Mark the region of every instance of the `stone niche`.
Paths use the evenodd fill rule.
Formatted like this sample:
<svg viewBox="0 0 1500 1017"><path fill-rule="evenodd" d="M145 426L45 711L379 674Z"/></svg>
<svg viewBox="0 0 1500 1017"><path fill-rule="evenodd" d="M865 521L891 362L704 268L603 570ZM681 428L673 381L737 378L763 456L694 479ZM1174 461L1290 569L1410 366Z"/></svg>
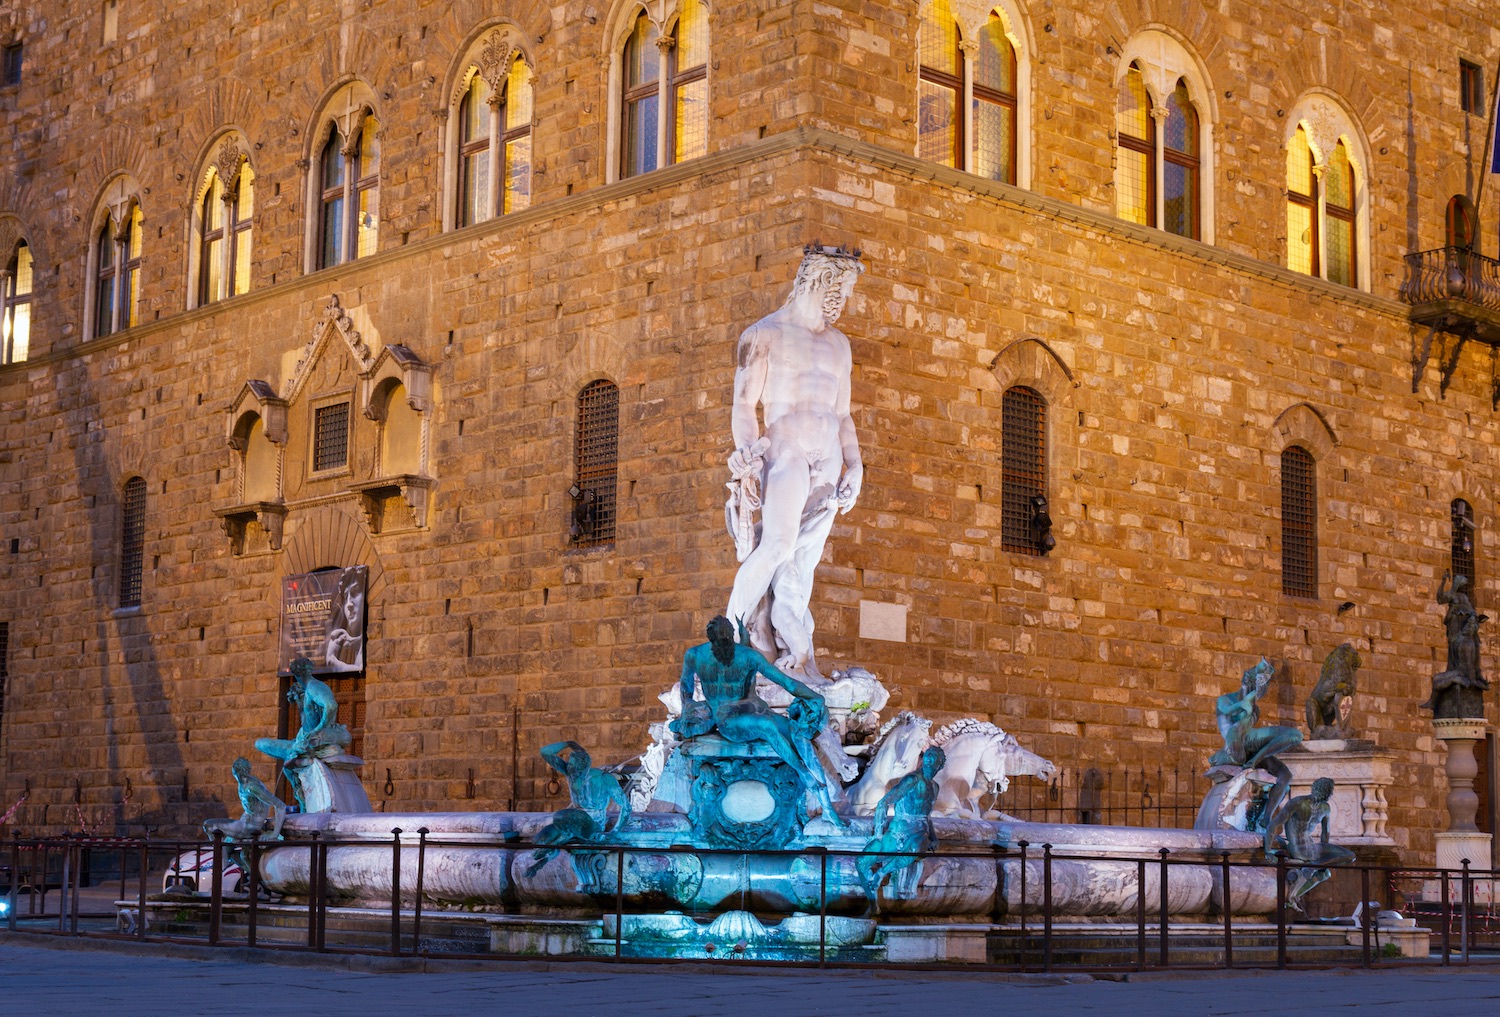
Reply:
<svg viewBox="0 0 1500 1017"><path fill-rule="evenodd" d="M230 407L226 443L232 451L233 481L236 496L233 503L215 508L235 555L280 550L286 509L281 487L287 437L287 405L266 382L256 379L244 385Z"/></svg>

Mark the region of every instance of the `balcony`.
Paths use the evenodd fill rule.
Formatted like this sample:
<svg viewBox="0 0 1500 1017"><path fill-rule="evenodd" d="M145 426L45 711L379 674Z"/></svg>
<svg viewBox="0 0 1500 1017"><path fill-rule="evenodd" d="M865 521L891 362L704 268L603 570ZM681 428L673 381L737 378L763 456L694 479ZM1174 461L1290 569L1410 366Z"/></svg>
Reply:
<svg viewBox="0 0 1500 1017"><path fill-rule="evenodd" d="M1441 372L1440 393L1445 394L1465 343L1472 341L1500 349L1500 262L1463 247L1452 246L1406 255L1407 272L1400 291L1401 298L1411 306L1410 321L1428 328L1419 348L1413 350L1413 394L1419 390L1421 378L1432 353L1435 339L1440 332L1454 338L1442 343L1439 353ZM1500 406L1500 379L1492 377L1492 409Z"/></svg>

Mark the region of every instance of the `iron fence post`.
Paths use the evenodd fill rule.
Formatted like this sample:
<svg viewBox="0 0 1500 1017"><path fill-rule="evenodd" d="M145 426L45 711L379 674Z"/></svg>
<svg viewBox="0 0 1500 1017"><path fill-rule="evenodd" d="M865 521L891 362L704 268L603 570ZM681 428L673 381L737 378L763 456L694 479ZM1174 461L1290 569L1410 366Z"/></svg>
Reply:
<svg viewBox="0 0 1500 1017"><path fill-rule="evenodd" d="M62 875L59 902L58 933L66 933L68 890L71 877L72 845L70 841L64 848ZM43 911L45 915L46 857L44 853L44 861L42 874L43 892Z"/></svg>
<svg viewBox="0 0 1500 1017"><path fill-rule="evenodd" d="M316 947L319 952L326 950L327 872L328 857L330 845L326 842L318 844L318 863L319 867L318 878L319 897L318 902L316 932L317 936Z"/></svg>
<svg viewBox="0 0 1500 1017"><path fill-rule="evenodd" d="M401 956L400 896L400 884L402 857L401 850L401 828L392 828L393 840L393 848L391 890L391 952L393 956Z"/></svg>
<svg viewBox="0 0 1500 1017"><path fill-rule="evenodd" d="M1137 919L1137 970L1143 970L1146 965L1146 923L1145 919L1146 911L1145 901L1146 891L1146 858L1137 858L1137 899L1136 903Z"/></svg>
<svg viewBox="0 0 1500 1017"><path fill-rule="evenodd" d="M318 894L318 847L319 831L313 830L310 835L309 856L307 914L307 945L309 949L317 949L316 911Z"/></svg>
<svg viewBox="0 0 1500 1017"><path fill-rule="evenodd" d="M1028 910L1028 852L1029 842L1023 839L1018 842L1021 854L1020 859L1020 913L1019 959L1020 971L1026 972L1028 930L1027 926Z"/></svg>
<svg viewBox="0 0 1500 1017"><path fill-rule="evenodd" d="M614 954L617 959L622 955L623 933L623 908L624 886L625 850L623 845L617 850L616 879L616 924Z"/></svg>
<svg viewBox="0 0 1500 1017"><path fill-rule="evenodd" d="M1159 887L1159 966L1166 968L1169 964L1168 916L1169 912L1169 849L1161 848L1158 853L1160 858Z"/></svg>
<svg viewBox="0 0 1500 1017"><path fill-rule="evenodd" d="M74 876L74 887L69 911L70 919L70 932L74 935L78 934L81 888L84 875L84 855L87 848L81 843L76 843L74 847L75 853Z"/></svg>
<svg viewBox="0 0 1500 1017"><path fill-rule="evenodd" d="M137 937L143 941L147 938L146 885L149 866L149 837L141 842L139 854L138 869L138 886Z"/></svg>
<svg viewBox="0 0 1500 1017"><path fill-rule="evenodd" d="M421 923L425 873L425 854L427 837L430 831L426 826L418 828L419 839L416 882L414 900L413 945L415 954L421 955L420 927Z"/></svg>
<svg viewBox="0 0 1500 1017"><path fill-rule="evenodd" d="M1460 904L1461 910L1461 940L1462 958L1465 965L1470 964L1470 937L1471 933L1470 914L1473 905L1472 890L1470 879L1470 860L1466 857L1461 860L1462 871L1461 896Z"/></svg>
<svg viewBox="0 0 1500 1017"><path fill-rule="evenodd" d="M1362 906L1360 910L1362 931L1362 966L1368 968L1372 965L1371 952L1371 926L1376 919L1371 913L1369 866L1361 866L1361 898Z"/></svg>
<svg viewBox="0 0 1500 1017"><path fill-rule="evenodd" d="M997 927L1001 924L1005 911L1003 861L1004 849L997 843L991 843L991 850L994 856L995 884L995 894L992 907L991 923Z"/></svg>
<svg viewBox="0 0 1500 1017"><path fill-rule="evenodd" d="M17 920L18 890L20 879L20 848L19 831L14 831L11 848L11 860L10 883L8 891L7 926L9 931L15 931L17 927Z"/></svg>
<svg viewBox="0 0 1500 1017"><path fill-rule="evenodd" d="M1442 934L1443 966L1451 966L1451 952L1452 910L1451 893L1448 870L1442 869L1437 871L1440 877L1442 909Z"/></svg>
<svg viewBox="0 0 1500 1017"><path fill-rule="evenodd" d="M1224 851L1221 856L1221 874L1222 882L1221 899L1224 939L1224 965L1226 969L1233 967L1232 919L1231 888L1231 874L1230 855L1228 851Z"/></svg>
<svg viewBox="0 0 1500 1017"><path fill-rule="evenodd" d="M216 829L213 833L211 861L212 866L209 929L209 946L218 946L221 929L223 897L223 832Z"/></svg>
<svg viewBox="0 0 1500 1017"><path fill-rule="evenodd" d="M247 947L256 947L259 887L260 843L258 839L250 841L247 858L248 871L246 875L246 884L248 892L247 911Z"/></svg>
<svg viewBox="0 0 1500 1017"><path fill-rule="evenodd" d="M1052 940L1053 925L1052 904L1052 847L1049 843L1043 845L1044 854L1043 861L1043 876L1044 880L1043 901L1044 940L1043 945L1043 971L1051 972L1053 947Z"/></svg>
<svg viewBox="0 0 1500 1017"><path fill-rule="evenodd" d="M826 921L827 917L828 863L828 854L826 846L820 845L816 847L820 860L820 903L819 926L819 967L826 967L826 944L827 936Z"/></svg>
<svg viewBox="0 0 1500 1017"><path fill-rule="evenodd" d="M1287 961L1286 876L1285 854L1278 854L1276 858L1277 916L1277 969L1285 969Z"/></svg>

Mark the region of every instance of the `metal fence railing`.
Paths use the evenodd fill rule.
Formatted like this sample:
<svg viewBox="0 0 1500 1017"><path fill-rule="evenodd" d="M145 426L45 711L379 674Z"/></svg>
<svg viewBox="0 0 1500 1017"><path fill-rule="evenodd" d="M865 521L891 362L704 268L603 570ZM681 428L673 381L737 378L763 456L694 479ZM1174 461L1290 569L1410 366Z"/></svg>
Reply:
<svg viewBox="0 0 1500 1017"><path fill-rule="evenodd" d="M1067 914L1055 903L1068 892L1057 863L1100 859L1021 841L1010 847L937 852L939 859L981 859L995 866L996 886L988 913L974 926L984 938L983 959L969 958L979 968L1020 971L1464 964L1500 960L1500 916L1495 903L1500 872L1463 867L1451 870L1346 865L1310 896L1323 911L1357 918L1307 920L1286 907L1294 884L1287 862L1245 862L1220 854L1112 856L1133 895L1114 923ZM115 838L15 839L1 847L0 882L9 930L44 934L324 952L495 958L536 954L481 935L453 938L452 923L477 919L472 912L434 908L426 885L429 854L437 849L496 853L497 845L435 838L423 827L414 834L393 829L390 841L321 838L237 846L215 840L177 841ZM770 960L742 959L743 944L708 945L701 961L856 966L872 963L841 949L834 932L864 901L836 888L863 852L808 848L757 852L596 844L601 890L573 923L588 930L554 958L652 960L631 940L636 920L662 911L631 904L625 890L628 855L743 855L744 893L751 893L751 855L797 862L817 895L816 940L806 939L801 955ZM343 848L391 850L389 901L348 906L329 883L329 858ZM306 876L293 900L269 893L258 877L265 851L305 850ZM1207 874L1220 903L1210 917L1173 915L1174 884L1201 886ZM1274 913L1257 922L1221 905L1255 885L1276 888ZM1408 957L1411 930L1374 918L1380 907L1395 907L1431 931L1428 948ZM530 920L513 900L480 919L492 922ZM704 926L731 906L685 913ZM506 842L505 850L526 851L538 845ZM243 849L243 872L232 856ZM168 881L181 892L162 895Z"/></svg>
<svg viewBox="0 0 1500 1017"><path fill-rule="evenodd" d="M1025 776L1012 777L1008 790L992 799L994 809L1022 821L1096 825L1142 826L1191 829L1207 785L1198 771L1161 767L1143 767L1106 769L1094 767L1059 768L1048 782Z"/></svg>
<svg viewBox="0 0 1500 1017"><path fill-rule="evenodd" d="M1407 303L1419 306L1452 298L1500 312L1500 262L1469 249L1458 247L1445 247L1406 255L1406 274L1400 289L1400 297Z"/></svg>

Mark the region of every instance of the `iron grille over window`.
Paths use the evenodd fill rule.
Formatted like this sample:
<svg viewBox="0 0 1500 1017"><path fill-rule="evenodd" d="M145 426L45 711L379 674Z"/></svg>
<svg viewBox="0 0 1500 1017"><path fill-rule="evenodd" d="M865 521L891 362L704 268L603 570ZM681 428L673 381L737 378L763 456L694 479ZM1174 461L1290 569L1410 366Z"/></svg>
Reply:
<svg viewBox="0 0 1500 1017"><path fill-rule="evenodd" d="M1282 560L1282 578L1283 592L1290 596L1317 597L1317 545L1316 522L1317 503L1315 461L1308 451L1298 446L1290 446L1281 453Z"/></svg>
<svg viewBox="0 0 1500 1017"><path fill-rule="evenodd" d="M143 478L136 476L129 479L125 484L122 503L122 517L119 603L122 608L141 604L146 500L146 483Z"/></svg>
<svg viewBox="0 0 1500 1017"><path fill-rule="evenodd" d="M1477 604L1477 578L1475 574L1476 542L1476 531L1472 508L1466 500L1456 499L1451 504L1452 537L1451 542L1451 570L1454 577L1463 576L1468 579L1467 593L1471 601Z"/></svg>
<svg viewBox="0 0 1500 1017"><path fill-rule="evenodd" d="M349 420L349 403L341 402L317 408L315 412L313 463L313 471L318 472L344 468L347 463Z"/></svg>
<svg viewBox="0 0 1500 1017"><path fill-rule="evenodd" d="M1045 402L1038 393L1024 386L1006 390L1002 399L1002 546L1005 550L1037 555L1043 554L1033 524L1035 512L1033 499L1046 495Z"/></svg>
<svg viewBox="0 0 1500 1017"><path fill-rule="evenodd" d="M619 404L617 386L606 380L599 380L586 385L579 394L575 449L574 513L570 531L573 542L581 546L594 546L613 542L615 534Z"/></svg>

